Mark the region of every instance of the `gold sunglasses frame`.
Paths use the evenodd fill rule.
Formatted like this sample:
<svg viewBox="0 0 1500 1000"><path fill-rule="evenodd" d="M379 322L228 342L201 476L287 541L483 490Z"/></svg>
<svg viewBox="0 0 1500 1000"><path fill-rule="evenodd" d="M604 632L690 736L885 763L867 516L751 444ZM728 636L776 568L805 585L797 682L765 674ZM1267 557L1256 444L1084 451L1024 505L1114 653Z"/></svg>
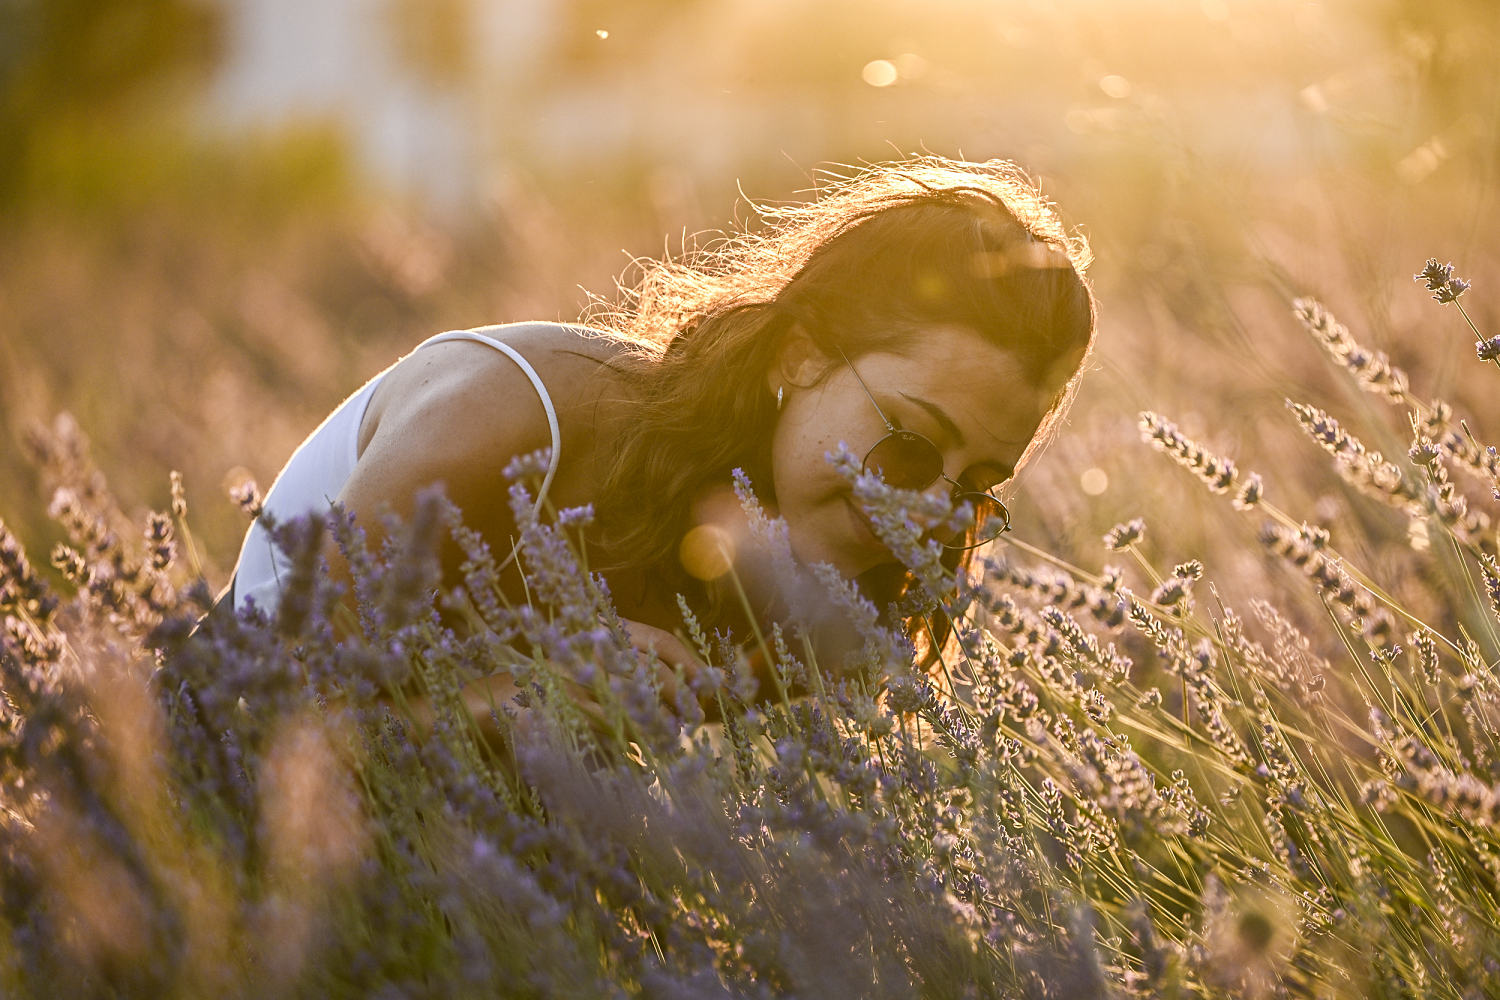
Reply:
<svg viewBox="0 0 1500 1000"><path fill-rule="evenodd" d="M945 474L941 469L942 452L932 440L918 432L896 427L886 415L851 361L840 347L839 353L887 428L887 433L880 438L866 451L861 464L861 471L869 472L869 457L891 437L919 441L926 445L939 458L939 470L936 476L917 490L925 490L940 478L951 484L950 501L957 505L967 496L975 497L975 504L987 500L998 508L1001 527L991 535L965 545L943 544L945 548L960 551L974 549L989 543L1013 528L1008 506L990 491L970 489Z"/></svg>

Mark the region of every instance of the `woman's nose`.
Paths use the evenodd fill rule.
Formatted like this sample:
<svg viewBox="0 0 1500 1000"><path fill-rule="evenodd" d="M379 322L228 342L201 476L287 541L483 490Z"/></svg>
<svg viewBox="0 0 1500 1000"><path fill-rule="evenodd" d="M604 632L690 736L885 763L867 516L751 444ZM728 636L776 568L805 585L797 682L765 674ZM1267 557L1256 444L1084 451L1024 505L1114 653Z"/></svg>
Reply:
<svg viewBox="0 0 1500 1000"><path fill-rule="evenodd" d="M956 491L956 486L944 475L940 475L935 481L922 491L924 495L935 500L952 496Z"/></svg>
<svg viewBox="0 0 1500 1000"><path fill-rule="evenodd" d="M934 482L921 492L926 497L931 498L934 502L951 497L959 488L945 476L940 476ZM922 529L924 534L931 534L947 519L914 511L911 515L913 519Z"/></svg>

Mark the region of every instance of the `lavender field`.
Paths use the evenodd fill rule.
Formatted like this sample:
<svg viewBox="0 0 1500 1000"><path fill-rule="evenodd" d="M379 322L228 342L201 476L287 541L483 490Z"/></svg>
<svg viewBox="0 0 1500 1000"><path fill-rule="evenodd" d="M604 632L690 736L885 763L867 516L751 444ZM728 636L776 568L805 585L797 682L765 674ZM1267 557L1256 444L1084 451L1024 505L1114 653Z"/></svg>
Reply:
<svg viewBox="0 0 1500 1000"><path fill-rule="evenodd" d="M7 96L0 118L21 140L0 187L0 993L17 996L1054 997L1491 997L1500 992L1500 261L1492 247L1500 88L1487 65L1497 26L1482 4L1160 3L1118 8L963 2L921 19L899 4L816 8L816 24L857 27L813 52L790 11L609 16L589 4L552 5L550 61L528 82L486 80L494 149L435 193L380 170L334 121L205 138L181 108L230 58L195 13L138 38L141 75L81 75L47 62L49 31L97 32L108 3L15 9L36 45L0 56ZM957 590L901 512L917 500L843 466L891 547L927 585L908 611L941 608L956 629L937 669L917 674L909 647L850 586L823 574L816 608L852 621L864 645L830 655L806 614L752 635L721 636L685 614L681 631L710 669L671 684L632 645L578 543L588 510L528 517L538 457L511 468L532 601L506 602L492 557L435 494L375 552L344 522L278 526L298 569L275 616L210 613L261 489L300 439L346 393L433 331L526 318L573 320L637 276L628 259L670 252L703 230L758 224L750 204L797 198L821 162L893 158L894 148L1018 159L1094 245L1100 343L1068 422L1008 495L1016 521ZM695 17L726 19L677 70L732 94L611 133L610 81L666 102L655 38L691 37ZM464 683L509 670L523 702L465 708ZM335 533L355 573L350 602L318 567L320 528ZM759 157L738 146L790 92L803 102ZM469 555L462 587L439 586L435 546L452 534ZM791 567L785 537L742 490L765 557ZM669 130L699 123L691 157ZM593 145L564 149L571 120ZM776 80L755 75L773 50Z"/></svg>

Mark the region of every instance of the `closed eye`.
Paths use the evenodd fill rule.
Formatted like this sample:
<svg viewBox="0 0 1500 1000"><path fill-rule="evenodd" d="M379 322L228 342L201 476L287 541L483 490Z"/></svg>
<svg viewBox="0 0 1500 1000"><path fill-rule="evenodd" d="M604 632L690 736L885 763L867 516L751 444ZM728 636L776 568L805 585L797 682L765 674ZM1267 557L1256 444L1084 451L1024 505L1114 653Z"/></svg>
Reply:
<svg viewBox="0 0 1500 1000"><path fill-rule="evenodd" d="M902 397L922 408L940 428L942 434L947 436L948 440L960 447L965 447L966 443L962 432L946 411L940 406L926 399L903 392L900 392Z"/></svg>
<svg viewBox="0 0 1500 1000"><path fill-rule="evenodd" d="M939 426L934 434L932 423L919 419L905 424L902 420L896 407L892 407L886 410L887 419L896 430L909 430L919 434L936 444L945 440L951 441L951 436L946 435L946 429Z"/></svg>
<svg viewBox="0 0 1500 1000"><path fill-rule="evenodd" d="M985 470L983 474L977 474L972 471L961 478L965 488L981 492L991 491L1013 478L1014 470L1010 467L997 462L988 462L974 468Z"/></svg>

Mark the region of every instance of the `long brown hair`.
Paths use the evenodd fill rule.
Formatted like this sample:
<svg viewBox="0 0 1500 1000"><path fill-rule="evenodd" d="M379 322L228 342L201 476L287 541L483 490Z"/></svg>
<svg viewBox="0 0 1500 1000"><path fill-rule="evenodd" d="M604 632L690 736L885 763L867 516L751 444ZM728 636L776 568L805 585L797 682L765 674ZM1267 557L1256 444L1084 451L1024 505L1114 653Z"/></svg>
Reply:
<svg viewBox="0 0 1500 1000"><path fill-rule="evenodd" d="M1086 241L1066 230L1052 207L1020 169L1007 161L968 162L930 156L823 175L814 200L785 206L753 205L761 225L726 234L680 257L636 263L644 272L616 304L598 304L586 317L588 324L628 343L609 363L624 379L632 409L596 500L596 526L616 564L643 566L660 585L688 595L704 593L678 562L677 553L696 496L727 481L731 468L743 468L761 497L775 501L768 457L777 408L765 379L793 322L801 326L828 358L891 348L920 349L914 337L923 327L960 325L1017 354L1033 384L1056 390L1051 408L1024 461L1050 430L1070 401L1095 328L1095 299L1083 274L1091 258ZM880 608L902 596L914 583L906 571L889 566L859 579L860 587ZM903 624L927 663L938 657L951 629L939 613L934 620L908 619ZM968 568L973 552L953 550L944 559L950 569Z"/></svg>

